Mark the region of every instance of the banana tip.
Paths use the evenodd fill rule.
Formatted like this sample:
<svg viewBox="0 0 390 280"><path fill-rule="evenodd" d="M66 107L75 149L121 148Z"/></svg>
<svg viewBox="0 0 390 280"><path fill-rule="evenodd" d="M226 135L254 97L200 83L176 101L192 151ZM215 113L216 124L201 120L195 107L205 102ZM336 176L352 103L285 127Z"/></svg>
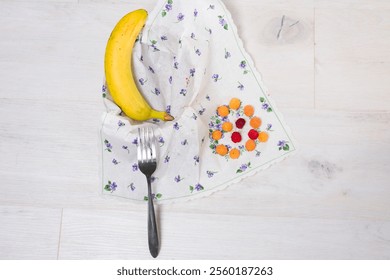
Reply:
<svg viewBox="0 0 390 280"><path fill-rule="evenodd" d="M167 113L166 113L164 117L164 121L170 121L174 120L174 117Z"/></svg>

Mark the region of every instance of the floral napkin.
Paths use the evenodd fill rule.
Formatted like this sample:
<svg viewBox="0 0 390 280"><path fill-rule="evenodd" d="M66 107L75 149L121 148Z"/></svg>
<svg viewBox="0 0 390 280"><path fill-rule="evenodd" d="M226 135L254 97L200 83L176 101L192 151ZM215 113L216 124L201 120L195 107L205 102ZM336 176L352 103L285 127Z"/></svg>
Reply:
<svg viewBox="0 0 390 280"><path fill-rule="evenodd" d="M221 1L212 0L189 1L185 0L161 0L149 15L147 22L134 48L133 55L133 70L140 90L151 106L158 110L165 110L176 118L171 123L154 120L141 123L128 119L113 102L107 88L103 84L103 94L106 111L103 115L100 133L102 162L101 175L102 180L101 191L104 195L125 198L135 201L147 201L147 189L145 176L139 171L137 163L137 130L139 126L150 125L154 127L157 135L159 147L158 167L153 177L152 187L156 201L168 201L185 200L208 195L257 172L283 159L294 151L295 147L291 134L282 117L266 92L259 74L255 68L252 60L244 49L230 14Z"/></svg>

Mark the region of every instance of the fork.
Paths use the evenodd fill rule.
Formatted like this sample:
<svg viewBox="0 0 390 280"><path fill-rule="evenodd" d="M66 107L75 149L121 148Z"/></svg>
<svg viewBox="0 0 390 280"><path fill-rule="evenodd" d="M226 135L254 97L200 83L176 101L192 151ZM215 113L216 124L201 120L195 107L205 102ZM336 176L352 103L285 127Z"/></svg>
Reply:
<svg viewBox="0 0 390 280"><path fill-rule="evenodd" d="M146 176L148 187L148 240L149 250L152 256L156 258L159 252L159 240L154 208L153 202L153 198L151 186L151 176L155 171L157 167L156 140L153 129L150 127L142 127L138 129L139 137L138 145L137 149L138 165L140 171Z"/></svg>

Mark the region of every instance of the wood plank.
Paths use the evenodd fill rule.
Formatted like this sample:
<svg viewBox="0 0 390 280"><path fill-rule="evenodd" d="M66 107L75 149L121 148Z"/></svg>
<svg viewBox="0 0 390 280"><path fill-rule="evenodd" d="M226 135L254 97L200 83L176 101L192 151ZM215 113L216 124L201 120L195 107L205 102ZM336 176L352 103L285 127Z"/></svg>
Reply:
<svg viewBox="0 0 390 280"><path fill-rule="evenodd" d="M380 259L390 257L390 243L387 237L390 232L390 221L326 219L270 218L261 218L249 215L221 215L189 213L183 214L163 211L161 215L161 236L162 246L159 259L360 259ZM107 211L94 211L74 209L65 209L64 214L60 252L59 259L151 259L147 247L146 208L137 212Z"/></svg>
<svg viewBox="0 0 390 280"><path fill-rule="evenodd" d="M0 234L0 259L12 259L16 260L25 259L39 259L44 260L57 259L61 223L62 209L13 206L6 206L0 205L0 223L1 227Z"/></svg>
<svg viewBox="0 0 390 280"><path fill-rule="evenodd" d="M390 89L390 82L387 75L390 71L390 41L385 39L390 37L390 22L389 17L390 9L329 9L321 8L316 10L316 107L326 109L351 110L390 110L390 97L388 93Z"/></svg>
<svg viewBox="0 0 390 280"><path fill-rule="evenodd" d="M147 232L141 224L146 225L146 208L142 207L144 211L134 212L106 211L98 210L64 209L62 228L61 242L59 252L59 259L113 259L130 258L129 253L134 259L147 257L147 241L141 237L146 236Z"/></svg>

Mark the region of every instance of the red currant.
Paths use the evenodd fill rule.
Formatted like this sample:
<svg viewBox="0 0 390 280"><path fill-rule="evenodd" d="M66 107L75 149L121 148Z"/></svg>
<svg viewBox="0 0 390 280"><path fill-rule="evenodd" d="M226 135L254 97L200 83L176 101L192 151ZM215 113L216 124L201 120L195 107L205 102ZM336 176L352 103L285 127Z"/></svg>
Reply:
<svg viewBox="0 0 390 280"><path fill-rule="evenodd" d="M257 139L259 134L255 129L251 129L248 133L248 137L253 140L256 140Z"/></svg>
<svg viewBox="0 0 390 280"><path fill-rule="evenodd" d="M231 136L231 138L232 142L237 143L241 142L242 138L240 133L238 132L233 132Z"/></svg>
<svg viewBox="0 0 390 280"><path fill-rule="evenodd" d="M245 119L241 118L240 118L238 119L237 119L235 123L237 128L239 129L243 128L246 122Z"/></svg>

